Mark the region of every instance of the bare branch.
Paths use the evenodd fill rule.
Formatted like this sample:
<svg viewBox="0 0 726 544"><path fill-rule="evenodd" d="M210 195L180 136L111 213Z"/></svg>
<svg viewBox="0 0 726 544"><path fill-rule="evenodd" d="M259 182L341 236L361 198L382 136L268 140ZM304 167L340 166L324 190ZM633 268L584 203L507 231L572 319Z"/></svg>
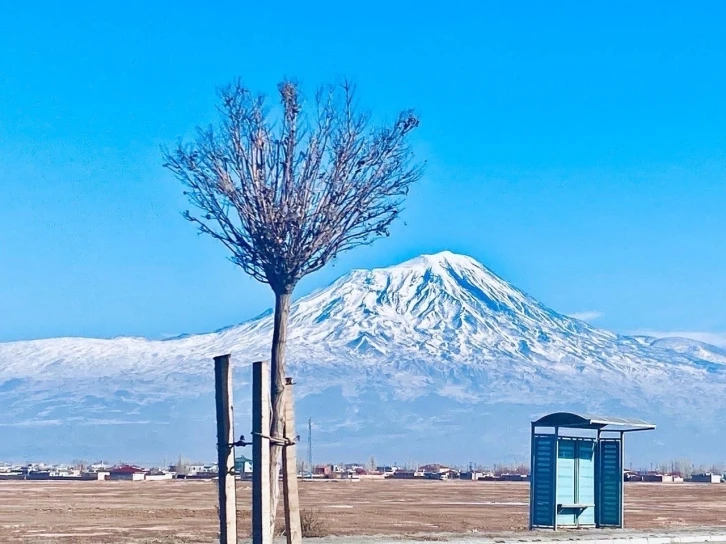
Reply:
<svg viewBox="0 0 726 544"><path fill-rule="evenodd" d="M238 81L220 91L220 125L215 129L199 129L194 141L164 152L166 166L187 188L186 195L198 212L184 214L200 231L222 242L229 250L233 261L258 280L269 283L276 294L291 293L300 278L321 268L339 253L387 235L390 225L398 216L409 188L422 174L421 166L413 164L407 136L420 124L413 111L402 112L391 126L371 128L369 116L357 110L354 86L349 82L320 88L311 107L306 109L297 84L286 80L278 86L281 110L277 124L270 119L264 97L256 97Z"/></svg>

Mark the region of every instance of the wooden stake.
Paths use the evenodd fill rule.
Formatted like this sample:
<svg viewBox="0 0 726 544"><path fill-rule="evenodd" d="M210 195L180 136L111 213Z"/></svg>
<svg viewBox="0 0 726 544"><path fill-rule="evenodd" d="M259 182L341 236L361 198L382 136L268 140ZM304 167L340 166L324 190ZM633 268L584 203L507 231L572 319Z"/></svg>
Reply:
<svg viewBox="0 0 726 544"><path fill-rule="evenodd" d="M234 435L232 405L232 382L230 368L230 355L223 355L214 358L215 376L215 390L217 431L218 465L219 516L220 528L220 544L237 544L236 515L236 494L234 474L234 463L233 448L229 445L235 440Z"/></svg>
<svg viewBox="0 0 726 544"><path fill-rule="evenodd" d="M271 406L270 401L270 382L269 363L265 361L253 363L253 393L252 397L253 425L253 490L252 513L253 544L272 544L272 533L270 509L271 505L270 492L270 443L269 439Z"/></svg>
<svg viewBox="0 0 726 544"><path fill-rule="evenodd" d="M302 544L302 535L299 502L297 470L296 447L294 443L297 439L295 428L295 422L293 388L292 378L286 378L285 397L285 414L284 437L293 443L286 446L283 450L283 485L286 531L287 544Z"/></svg>

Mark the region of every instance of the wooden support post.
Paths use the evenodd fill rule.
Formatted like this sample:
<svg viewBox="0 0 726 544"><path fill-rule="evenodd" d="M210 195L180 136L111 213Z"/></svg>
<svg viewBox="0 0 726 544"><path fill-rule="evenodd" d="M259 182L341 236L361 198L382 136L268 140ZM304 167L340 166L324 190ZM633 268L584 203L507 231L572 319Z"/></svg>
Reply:
<svg viewBox="0 0 726 544"><path fill-rule="evenodd" d="M296 447L297 437L295 429L294 399L293 392L293 383L291 378L286 378L285 397L285 411L284 438L290 442L283 450L282 464L283 476L283 486L287 544L302 544L302 534L299 503L297 470Z"/></svg>
<svg viewBox="0 0 726 544"><path fill-rule="evenodd" d="M232 382L230 368L230 355L223 355L214 358L216 414L217 424L218 473L219 514L220 530L220 544L237 544L236 515L236 494L234 472L234 459L232 443L234 442L234 434L232 404Z"/></svg>
<svg viewBox="0 0 726 544"><path fill-rule="evenodd" d="M269 438L271 409L270 400L270 378L269 365L267 361L253 363L253 393L252 397L253 427L253 485L252 516L253 544L272 544L272 532L270 510L271 505L270 470L270 442Z"/></svg>

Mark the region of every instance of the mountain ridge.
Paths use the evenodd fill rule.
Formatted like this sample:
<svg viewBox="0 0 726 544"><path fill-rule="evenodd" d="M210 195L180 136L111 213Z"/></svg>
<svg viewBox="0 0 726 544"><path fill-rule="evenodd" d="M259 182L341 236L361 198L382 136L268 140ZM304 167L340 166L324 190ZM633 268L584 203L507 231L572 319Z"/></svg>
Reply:
<svg viewBox="0 0 726 544"><path fill-rule="evenodd" d="M316 415L324 449L335 452L398 433L413 441L435 421L447 421L447 432L455 432L478 413L490 414L489 424L478 430L482 444L490 443L500 424L524 424L533 414L552 409L622 412L667 419L666 429L699 424L723 407L726 390L726 355L718 348L693 341L622 336L554 311L515 287L472 258L445 252L423 255L391 267L351 271L331 284L297 300L291 305L288 359L297 384L298 411ZM8 416L5 429L15 429L19 452L37 447L37 432L25 437L22 432L40 428L48 437L70 433L76 444L94 451L107 445L92 442L90 432L131 434L140 428L158 438L155 448L174 448L181 441L166 427L197 420L206 438L196 446L201 450L213 446L211 357L232 352L238 377L244 375L247 362L268 357L273 322L269 311L249 321L214 332L157 340L126 336L113 339L63 338L0 344L0 406ZM523 438L502 428L497 446L503 455L523 449ZM249 415L248 377L237 380L238 416L245 418ZM17 451L0 445L0 455ZM144 452L151 444L129 447ZM711 437L720 448L722 439Z"/></svg>

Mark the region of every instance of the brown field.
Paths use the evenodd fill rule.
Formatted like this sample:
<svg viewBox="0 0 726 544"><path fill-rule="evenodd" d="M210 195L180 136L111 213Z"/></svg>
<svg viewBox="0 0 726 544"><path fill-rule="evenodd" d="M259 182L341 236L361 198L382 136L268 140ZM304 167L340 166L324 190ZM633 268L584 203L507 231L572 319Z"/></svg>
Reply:
<svg viewBox="0 0 726 544"><path fill-rule="evenodd" d="M216 488L214 482L180 480L155 482L38 482L0 481L0 542L36 542L95 543L128 542L169 543L213 542L216 535ZM427 533L492 533L525 530L528 518L528 484L488 482L387 481L301 482L301 504L320 519L327 533L337 535L419 535ZM699 526L726 526L726 485L690 484L626 484L626 526L635 529L669 529ZM238 485L240 536L249 534L250 484L242 481Z"/></svg>

